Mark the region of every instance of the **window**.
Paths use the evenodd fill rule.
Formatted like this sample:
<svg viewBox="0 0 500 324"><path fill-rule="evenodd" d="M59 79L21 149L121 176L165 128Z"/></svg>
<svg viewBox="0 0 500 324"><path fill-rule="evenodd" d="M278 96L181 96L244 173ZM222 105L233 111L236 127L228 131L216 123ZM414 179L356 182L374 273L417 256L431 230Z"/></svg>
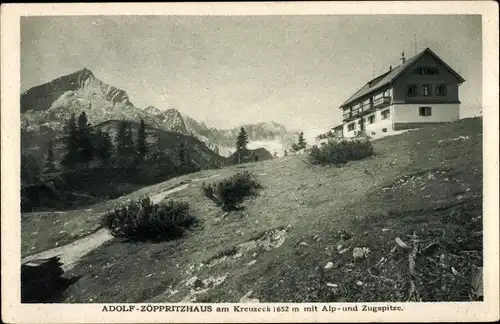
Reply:
<svg viewBox="0 0 500 324"><path fill-rule="evenodd" d="M387 132L387 128L383 128L382 131L383 132Z"/></svg>
<svg viewBox="0 0 500 324"><path fill-rule="evenodd" d="M430 96L431 94L431 87L428 85L423 85L422 88L423 92L423 96Z"/></svg>
<svg viewBox="0 0 500 324"><path fill-rule="evenodd" d="M348 132L349 131L353 131L355 128L355 123L351 123L347 125Z"/></svg>
<svg viewBox="0 0 500 324"><path fill-rule="evenodd" d="M416 96L418 95L417 86L413 84L407 86L407 95L410 96Z"/></svg>
<svg viewBox="0 0 500 324"><path fill-rule="evenodd" d="M375 121L375 115L372 115L368 117L368 120L369 124L373 124Z"/></svg>
<svg viewBox="0 0 500 324"><path fill-rule="evenodd" d="M433 67L419 67L415 69L412 71L416 74L423 75L434 75L439 74L439 70L437 68Z"/></svg>
<svg viewBox="0 0 500 324"><path fill-rule="evenodd" d="M390 110L388 109L385 110L381 112L382 119L388 119L390 116Z"/></svg>
<svg viewBox="0 0 500 324"><path fill-rule="evenodd" d="M447 94L447 89L446 85L442 84L436 87L436 95L439 96L446 96Z"/></svg>
<svg viewBox="0 0 500 324"><path fill-rule="evenodd" d="M432 112L432 111L431 107L419 107L419 116L431 116Z"/></svg>

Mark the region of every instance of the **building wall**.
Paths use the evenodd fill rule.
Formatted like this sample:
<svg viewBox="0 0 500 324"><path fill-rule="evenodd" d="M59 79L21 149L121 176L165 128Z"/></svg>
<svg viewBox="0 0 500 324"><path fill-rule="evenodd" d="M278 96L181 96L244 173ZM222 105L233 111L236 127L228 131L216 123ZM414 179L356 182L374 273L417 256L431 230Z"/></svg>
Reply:
<svg viewBox="0 0 500 324"><path fill-rule="evenodd" d="M459 86L456 77L437 60L431 54L425 54L397 78L393 86L393 102L397 103L426 102L448 102L459 103ZM420 67L430 67L438 69L438 74L428 75L424 75L416 74L413 70ZM436 89L439 84L446 84L447 88L447 92L446 96L436 96ZM416 84L418 93L416 96L408 96L408 84ZM424 96L422 86L425 84L431 85L431 91L429 96Z"/></svg>
<svg viewBox="0 0 500 324"><path fill-rule="evenodd" d="M382 109L376 111L370 114L363 116L365 128L365 133L369 136L377 135L381 133L385 133L383 130L385 129L389 134L393 129L393 106L389 106ZM343 131L344 137L352 137L356 136L355 133L360 131L360 123L361 117L354 120L344 124L343 127ZM382 119L382 111L390 110L390 116L386 119ZM373 116L371 115L375 116L375 120L373 124L369 124L369 116ZM348 130L348 125L355 122L355 128L351 131Z"/></svg>
<svg viewBox="0 0 500 324"><path fill-rule="evenodd" d="M338 127L333 128L333 131L335 135L339 137L343 137L343 132L344 128L341 124L342 127L336 126Z"/></svg>
<svg viewBox="0 0 500 324"><path fill-rule="evenodd" d="M406 129L418 128L430 125L455 121L459 119L460 104L456 103L444 104L425 104L395 104L383 109L377 110L372 114L364 115L365 133L369 136L378 136L383 133L388 133L399 130ZM354 137L356 132L360 132L360 126L359 122L361 118L358 118L343 125L343 131L344 137ZM431 107L432 112L430 116L420 116L419 111L422 106ZM391 110L389 119L382 119L382 112L387 109ZM375 123L369 124L368 117L375 114ZM355 122L355 127L353 131L348 131L348 125ZM382 131L385 127L386 131Z"/></svg>
<svg viewBox="0 0 500 324"><path fill-rule="evenodd" d="M422 104L399 104L393 105L393 123L422 123L445 122L451 122L459 119L459 114L460 106L458 103L442 104ZM431 107L432 112L431 116L419 116L419 107L424 107L422 106Z"/></svg>

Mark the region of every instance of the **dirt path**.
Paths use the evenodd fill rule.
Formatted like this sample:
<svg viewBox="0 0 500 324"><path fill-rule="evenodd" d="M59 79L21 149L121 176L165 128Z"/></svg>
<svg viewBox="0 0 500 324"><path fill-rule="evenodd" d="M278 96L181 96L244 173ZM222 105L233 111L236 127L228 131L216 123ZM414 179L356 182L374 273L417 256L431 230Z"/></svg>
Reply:
<svg viewBox="0 0 500 324"><path fill-rule="evenodd" d="M189 182L178 186L169 190L149 195L149 199L150 198L152 203L155 204L159 203L169 195L175 192L181 191L191 186L192 184L193 183L202 181L217 177L221 174L219 173L217 174L203 178L196 178L189 180Z"/></svg>
<svg viewBox="0 0 500 324"><path fill-rule="evenodd" d="M60 256L60 260L63 264L63 268L65 271L71 269L75 264L79 260L85 255L113 238L107 229L102 229L94 233L83 238L66 245L38 253L27 257L22 260L22 264L35 259L47 259L56 256Z"/></svg>
<svg viewBox="0 0 500 324"><path fill-rule="evenodd" d="M22 259L22 264L37 259L45 259L60 255L60 260L63 264L62 268L66 271L74 267L75 264L84 256L112 239L113 237L108 230L103 228L94 233L68 244L28 256ZM166 191L150 195L151 200L155 204L160 202L171 194L188 188L192 183L201 181L212 178L218 177L221 173L204 178L199 178L191 179L190 182L178 186Z"/></svg>
<svg viewBox="0 0 500 324"><path fill-rule="evenodd" d="M154 194L149 196L150 199L152 204L157 204L163 200L169 195L175 192L177 192L185 189L189 187L190 185L190 183L186 183L172 189L162 192Z"/></svg>

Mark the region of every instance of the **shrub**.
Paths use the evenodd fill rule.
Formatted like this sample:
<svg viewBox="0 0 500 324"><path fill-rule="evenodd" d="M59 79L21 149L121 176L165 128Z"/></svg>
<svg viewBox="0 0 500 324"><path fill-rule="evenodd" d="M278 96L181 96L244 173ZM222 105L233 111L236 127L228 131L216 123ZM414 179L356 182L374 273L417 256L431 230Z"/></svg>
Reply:
<svg viewBox="0 0 500 324"><path fill-rule="evenodd" d="M257 193L257 189L263 188L253 174L248 171L244 171L243 173L237 173L231 177L211 184L202 183L202 188L205 195L224 210L227 211L238 209L240 205L246 197L258 194Z"/></svg>
<svg viewBox="0 0 500 324"><path fill-rule="evenodd" d="M133 201L128 204L115 209L104 216L103 220L103 224L111 233L114 237L127 238L133 240L145 241L147 240L158 241L175 239L184 235L186 230L191 228L198 223L197 219L188 213L188 204L185 202L170 200L164 203L156 204L152 204L149 198L144 198L138 201Z"/></svg>
<svg viewBox="0 0 500 324"><path fill-rule="evenodd" d="M359 139L348 140L344 139L339 141L334 140L330 140L320 147L315 146L312 148L309 156L312 164L332 164L339 165L347 163L349 161L358 160L374 155L374 150L372 144L369 140Z"/></svg>

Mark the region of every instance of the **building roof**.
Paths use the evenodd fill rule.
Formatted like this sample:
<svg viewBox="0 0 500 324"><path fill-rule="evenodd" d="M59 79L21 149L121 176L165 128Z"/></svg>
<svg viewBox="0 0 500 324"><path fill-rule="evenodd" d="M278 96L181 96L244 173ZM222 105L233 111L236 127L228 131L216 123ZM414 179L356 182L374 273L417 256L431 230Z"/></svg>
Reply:
<svg viewBox="0 0 500 324"><path fill-rule="evenodd" d="M428 48L414 56L408 59L402 64L397 66L391 70L384 73L371 80L355 93L340 106L341 108L383 87L391 83L400 75L410 67L414 63L425 54L427 53L431 55L436 59L458 79L459 84L465 81L461 76L448 65L433 52Z"/></svg>

